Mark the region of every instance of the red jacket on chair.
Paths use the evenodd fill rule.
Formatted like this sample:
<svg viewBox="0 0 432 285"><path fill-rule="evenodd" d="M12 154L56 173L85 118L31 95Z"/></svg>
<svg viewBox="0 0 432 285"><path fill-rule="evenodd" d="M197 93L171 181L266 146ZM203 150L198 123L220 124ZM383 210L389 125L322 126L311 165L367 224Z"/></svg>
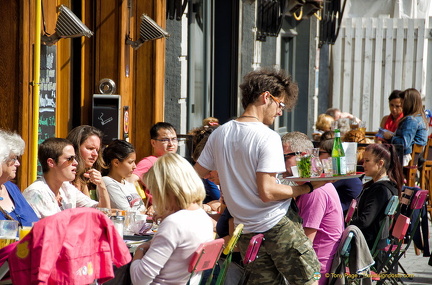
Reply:
<svg viewBox="0 0 432 285"><path fill-rule="evenodd" d="M96 279L102 283L114 277L113 264L118 267L126 264L131 261L131 256L125 243L114 227L113 223L100 211L90 208L77 208L66 210L41 220L35 224L31 232L19 242L9 258L10 271L13 283L20 284L90 284Z"/></svg>

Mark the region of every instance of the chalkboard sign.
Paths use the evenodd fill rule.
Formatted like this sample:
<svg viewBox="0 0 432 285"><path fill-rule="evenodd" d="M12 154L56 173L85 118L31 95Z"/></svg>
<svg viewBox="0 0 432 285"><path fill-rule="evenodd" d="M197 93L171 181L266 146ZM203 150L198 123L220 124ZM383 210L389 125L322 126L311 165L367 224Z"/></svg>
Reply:
<svg viewBox="0 0 432 285"><path fill-rule="evenodd" d="M56 99L56 45L51 46L41 45L41 52L40 79L39 110L38 139L38 145L46 139L55 136L55 121ZM39 163L38 164L38 175L41 174Z"/></svg>

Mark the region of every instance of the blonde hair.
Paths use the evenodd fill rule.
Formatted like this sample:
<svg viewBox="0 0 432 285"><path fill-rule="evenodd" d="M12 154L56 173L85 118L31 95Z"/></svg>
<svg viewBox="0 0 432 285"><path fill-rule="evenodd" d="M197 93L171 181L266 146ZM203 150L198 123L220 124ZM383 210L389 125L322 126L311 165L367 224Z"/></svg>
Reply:
<svg viewBox="0 0 432 285"><path fill-rule="evenodd" d="M219 120L217 118L213 117L209 117L205 118L202 122L202 125L205 126L218 126L219 124Z"/></svg>
<svg viewBox="0 0 432 285"><path fill-rule="evenodd" d="M325 114L320 114L316 122L315 127L318 130L324 131L328 131L331 129L331 125L333 121L334 123L334 119L332 116Z"/></svg>
<svg viewBox="0 0 432 285"><path fill-rule="evenodd" d="M174 153L167 153L159 158L148 172L144 175L145 185L149 188L150 192L153 196L153 204L158 215L165 217L179 210L186 209L194 202L201 206L206 195L203 183L201 179L196 172L190 163L179 155Z"/></svg>

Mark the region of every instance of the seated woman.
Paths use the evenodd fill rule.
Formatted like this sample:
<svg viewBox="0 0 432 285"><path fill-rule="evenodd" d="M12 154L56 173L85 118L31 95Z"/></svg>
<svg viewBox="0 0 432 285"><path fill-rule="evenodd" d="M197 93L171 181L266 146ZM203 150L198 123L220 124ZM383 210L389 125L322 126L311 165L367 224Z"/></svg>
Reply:
<svg viewBox="0 0 432 285"><path fill-rule="evenodd" d="M426 145L427 141L428 132L427 128L428 124L426 118L420 93L415 89L411 88L406 90L401 93L401 97L403 100L403 111L404 117L400 120L395 133L393 134L389 132L384 132L384 138L394 144L398 144L403 145L403 166L407 166L411 159L412 147L414 143L422 146Z"/></svg>
<svg viewBox="0 0 432 285"><path fill-rule="evenodd" d="M101 188L103 192L106 188L106 187L102 179L101 171L104 167L104 164L101 153L101 144L103 136L103 132L93 126L85 125L81 125L71 130L66 138L73 143L76 155L76 159L78 163L76 177L72 183L76 187L82 192L96 201L97 197L96 193L100 190L95 188ZM92 183L91 181L97 181L97 184Z"/></svg>
<svg viewBox="0 0 432 285"><path fill-rule="evenodd" d="M389 103L390 114L383 117L380 124L380 127L389 131L394 132L396 131L399 121L403 118L404 114L403 115L402 100L401 95L402 91L400 90L394 90L390 95L388 99Z"/></svg>
<svg viewBox="0 0 432 285"><path fill-rule="evenodd" d="M6 159L2 163L0 178L0 220L17 220L21 226L32 226L32 223L38 221L39 219L31 207L25 199L17 185L11 182L16 176L17 167L21 166L17 158L22 155L24 151L25 143L23 139L17 134L4 131L0 131L0 136L5 140L5 144L9 149Z"/></svg>
<svg viewBox="0 0 432 285"><path fill-rule="evenodd" d="M112 209L145 211L144 203L136 190L135 185L124 179L129 178L136 167L135 161L136 157L135 150L131 143L121 140L114 140L103 150L103 157L108 169L103 171L107 176L102 177L107 189L110 199Z"/></svg>
<svg viewBox="0 0 432 285"><path fill-rule="evenodd" d="M372 248L380 228L380 222L385 219L385 209L391 197L395 195L400 196L403 181L402 171L398 156L394 145L388 144L372 144L367 146L364 155L364 161L363 165L366 176L372 177L372 180L364 184L363 190L357 199L358 201L358 206L351 222L352 225L356 225L362 232L370 249ZM377 250L386 246L386 241L389 235L389 229L388 227L383 230L378 243Z"/></svg>
<svg viewBox="0 0 432 285"><path fill-rule="evenodd" d="M145 183L153 196L153 204L161 221L157 232L151 241L137 247L130 269L132 284L186 284L189 278L188 266L193 252L197 249L200 244L213 239L213 226L209 217L201 207L205 194L203 183L189 162L173 152L160 157L145 176Z"/></svg>

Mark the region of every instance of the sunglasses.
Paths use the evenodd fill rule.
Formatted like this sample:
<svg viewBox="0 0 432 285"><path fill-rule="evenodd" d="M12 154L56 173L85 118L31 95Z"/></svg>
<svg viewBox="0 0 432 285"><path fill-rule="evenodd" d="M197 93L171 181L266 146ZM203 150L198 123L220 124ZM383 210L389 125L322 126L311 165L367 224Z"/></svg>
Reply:
<svg viewBox="0 0 432 285"><path fill-rule="evenodd" d="M272 95L273 94L268 93L271 98L278 104L279 108L281 108L281 110L284 110L286 107L287 106L278 99Z"/></svg>
<svg viewBox="0 0 432 285"><path fill-rule="evenodd" d="M65 160L70 164L74 163L73 162L76 158L76 156L71 156L65 159Z"/></svg>

